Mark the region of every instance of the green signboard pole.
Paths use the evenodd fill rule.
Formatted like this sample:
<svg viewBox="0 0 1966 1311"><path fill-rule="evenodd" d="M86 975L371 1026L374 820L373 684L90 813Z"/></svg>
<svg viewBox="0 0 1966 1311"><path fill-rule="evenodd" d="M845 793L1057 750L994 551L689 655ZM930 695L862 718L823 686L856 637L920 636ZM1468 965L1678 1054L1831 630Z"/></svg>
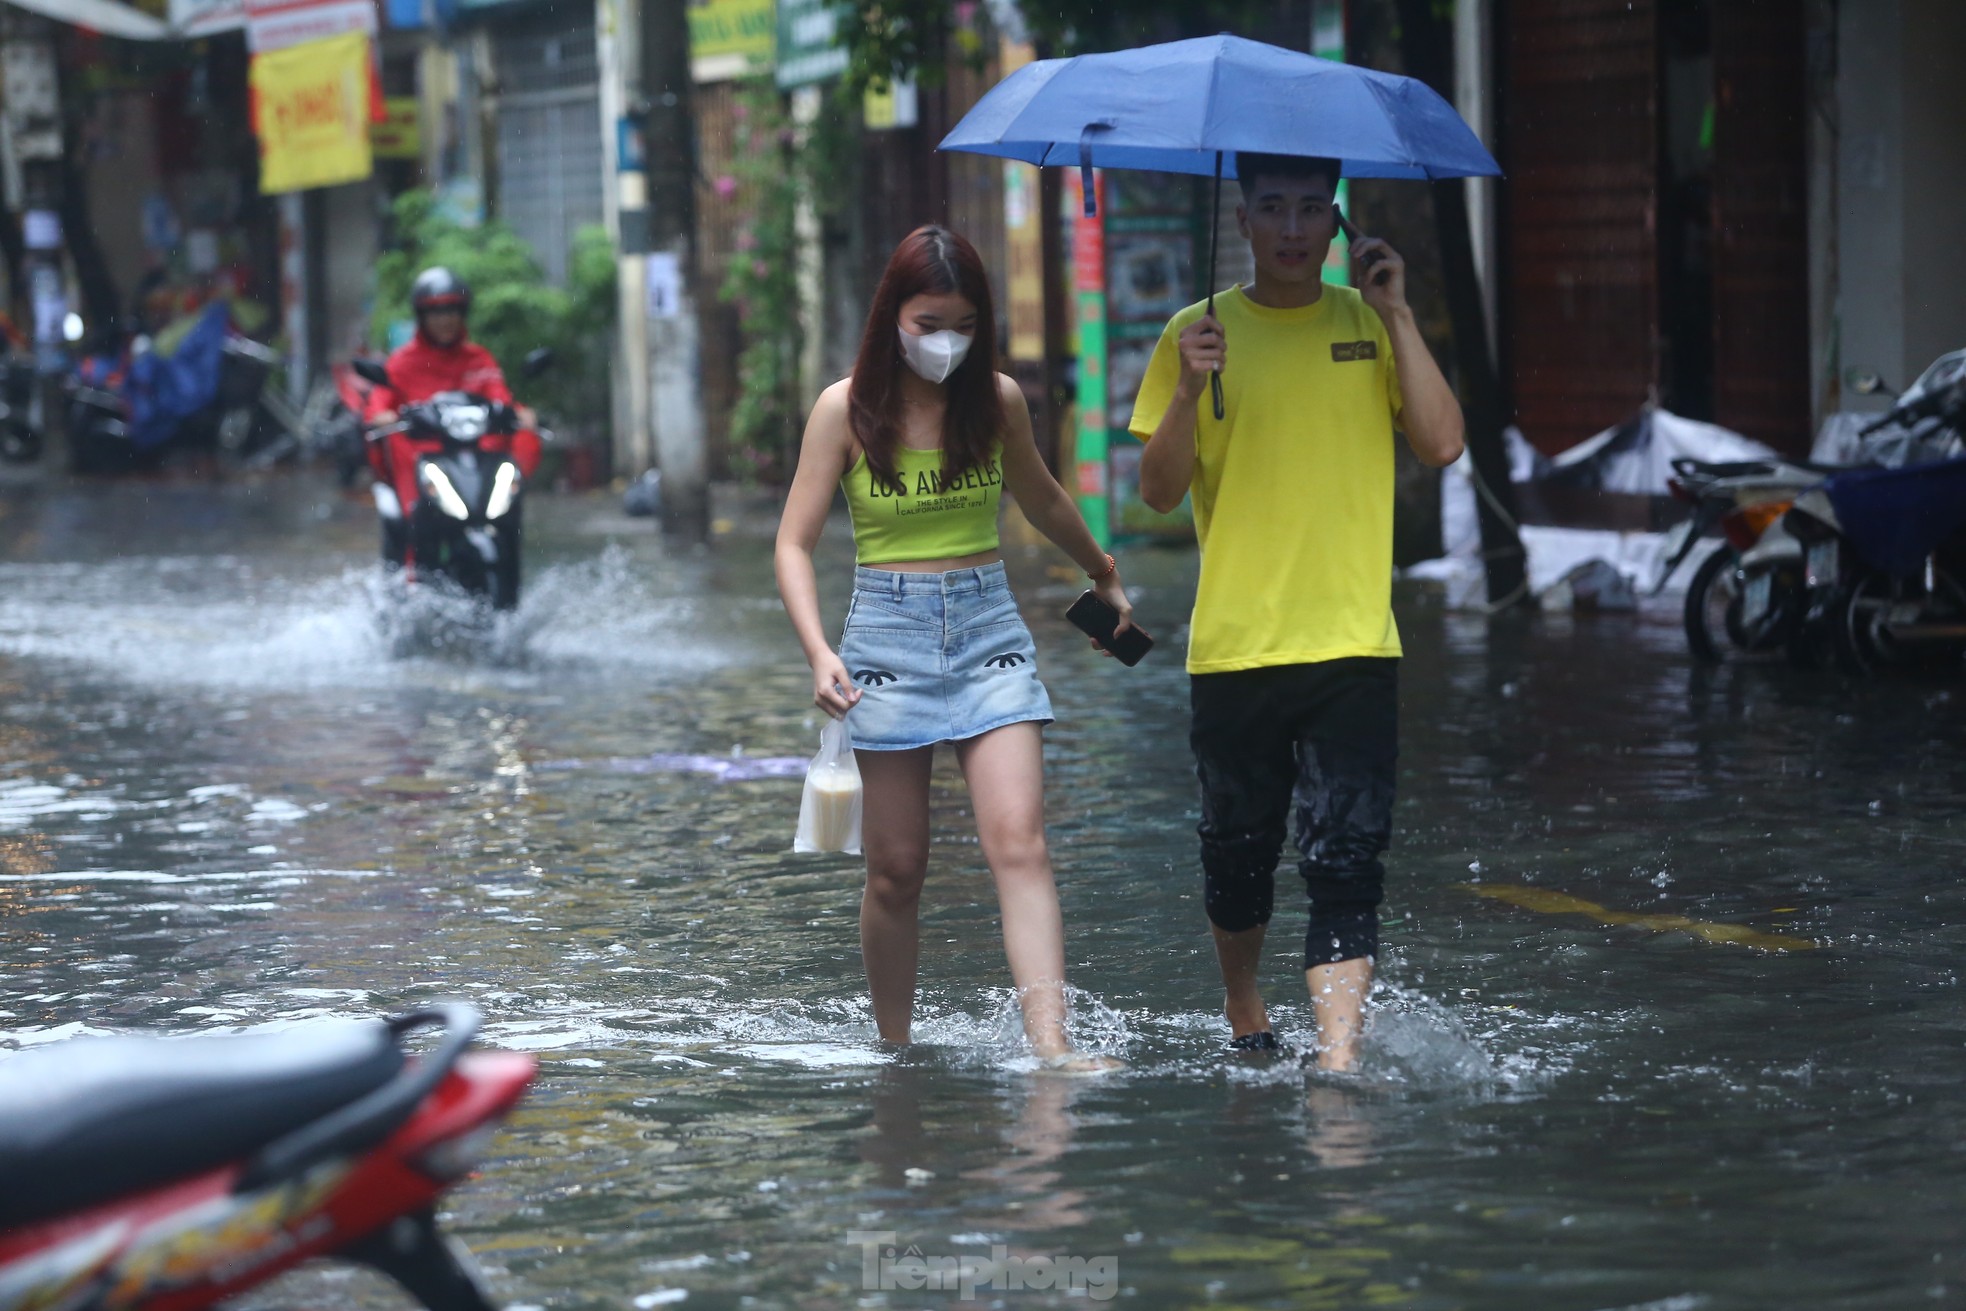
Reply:
<svg viewBox="0 0 1966 1311"><path fill-rule="evenodd" d="M1111 543L1109 480L1108 375L1106 311L1103 184L1096 173L1093 180L1096 213L1087 214L1081 179L1076 171L1068 171L1064 195L1073 216L1072 260L1076 293L1078 341L1076 464L1076 499L1085 521L1103 550Z"/></svg>
<svg viewBox="0 0 1966 1311"><path fill-rule="evenodd" d="M1077 293L1080 348L1077 392L1078 422L1076 449L1078 477L1078 503L1087 525L1102 548L1110 547L1111 533L1108 476L1110 437L1108 427L1107 346L1105 293L1102 289Z"/></svg>
<svg viewBox="0 0 1966 1311"><path fill-rule="evenodd" d="M1344 63L1346 56L1344 0L1313 0L1312 21L1312 53L1317 57ZM1331 244L1322 273L1324 282L1337 285L1349 285L1349 242L1341 231ZM1349 216L1349 185L1341 179L1337 184L1334 200Z"/></svg>

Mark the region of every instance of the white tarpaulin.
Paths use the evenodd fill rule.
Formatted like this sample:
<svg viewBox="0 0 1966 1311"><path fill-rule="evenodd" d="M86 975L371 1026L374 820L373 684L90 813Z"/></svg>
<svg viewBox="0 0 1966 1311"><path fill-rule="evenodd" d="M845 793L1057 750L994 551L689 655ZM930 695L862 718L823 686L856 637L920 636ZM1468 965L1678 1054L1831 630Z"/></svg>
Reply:
<svg viewBox="0 0 1966 1311"><path fill-rule="evenodd" d="M1714 462L1776 458L1773 450L1734 431L1654 408L1553 458L1541 456L1513 426L1504 432L1514 483L1538 481L1637 495L1666 495L1672 459L1684 457ZM1525 525L1521 530L1530 592L1540 596L1591 560L1603 560L1644 594L1656 586L1665 534ZM1441 491L1443 558L1412 566L1404 574L1447 583L1449 606L1481 605L1485 598L1480 538L1471 460L1466 454L1442 472ZM1664 587L1669 592L1680 590L1705 553L1696 550Z"/></svg>
<svg viewBox="0 0 1966 1311"><path fill-rule="evenodd" d="M1738 462L1778 458L1774 449L1719 425L1688 419L1659 408L1649 409L1633 420L1604 431L1550 459L1548 471L1540 476L1567 485L1627 494L1668 495L1673 459L1689 458L1710 462Z"/></svg>
<svg viewBox="0 0 1966 1311"><path fill-rule="evenodd" d="M19 8L106 35L125 39L148 40L169 39L175 35L168 24L114 0L5 0Z"/></svg>

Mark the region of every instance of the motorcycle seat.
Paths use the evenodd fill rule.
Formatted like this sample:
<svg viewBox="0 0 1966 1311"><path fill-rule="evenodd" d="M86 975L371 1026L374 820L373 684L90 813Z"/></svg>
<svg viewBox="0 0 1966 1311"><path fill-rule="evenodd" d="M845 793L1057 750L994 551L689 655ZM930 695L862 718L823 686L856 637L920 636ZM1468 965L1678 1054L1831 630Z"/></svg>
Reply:
<svg viewBox="0 0 1966 1311"><path fill-rule="evenodd" d="M178 1039L128 1036L77 1039L23 1052L0 1061L0 1228L54 1217L231 1163L390 1082L405 1060L387 1026L376 1021L338 1021L273 1032Z"/></svg>

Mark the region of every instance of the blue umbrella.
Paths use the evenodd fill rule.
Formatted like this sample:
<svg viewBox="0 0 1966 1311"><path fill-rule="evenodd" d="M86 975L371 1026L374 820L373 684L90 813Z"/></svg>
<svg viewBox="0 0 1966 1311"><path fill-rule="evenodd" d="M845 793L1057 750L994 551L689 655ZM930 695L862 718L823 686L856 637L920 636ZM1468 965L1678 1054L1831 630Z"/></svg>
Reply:
<svg viewBox="0 0 1966 1311"><path fill-rule="evenodd" d="M1091 214L1095 195L1089 176L1094 167L1213 175L1218 210L1224 153L1260 153L1338 159L1343 177L1429 179L1500 175L1495 161L1452 107L1424 83L1224 34L1124 51L1039 61L1023 67L988 92L940 143L940 148L1016 159L1038 165L1077 164L1086 176L1085 203ZM1208 285L1212 310L1216 248L1211 228ZM1219 377L1212 385L1216 417L1223 414ZM1341 214L1338 220L1350 239L1359 234Z"/></svg>

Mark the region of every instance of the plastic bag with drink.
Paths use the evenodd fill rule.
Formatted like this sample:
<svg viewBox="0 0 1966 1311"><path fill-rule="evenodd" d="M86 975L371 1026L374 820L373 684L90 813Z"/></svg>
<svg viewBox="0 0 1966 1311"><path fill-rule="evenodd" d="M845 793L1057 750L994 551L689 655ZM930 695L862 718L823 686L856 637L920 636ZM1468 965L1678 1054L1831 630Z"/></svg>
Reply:
<svg viewBox="0 0 1966 1311"><path fill-rule="evenodd" d="M862 848L862 784L845 723L841 720L829 720L822 732L820 749L808 768L793 849L799 853L841 852L858 855Z"/></svg>

